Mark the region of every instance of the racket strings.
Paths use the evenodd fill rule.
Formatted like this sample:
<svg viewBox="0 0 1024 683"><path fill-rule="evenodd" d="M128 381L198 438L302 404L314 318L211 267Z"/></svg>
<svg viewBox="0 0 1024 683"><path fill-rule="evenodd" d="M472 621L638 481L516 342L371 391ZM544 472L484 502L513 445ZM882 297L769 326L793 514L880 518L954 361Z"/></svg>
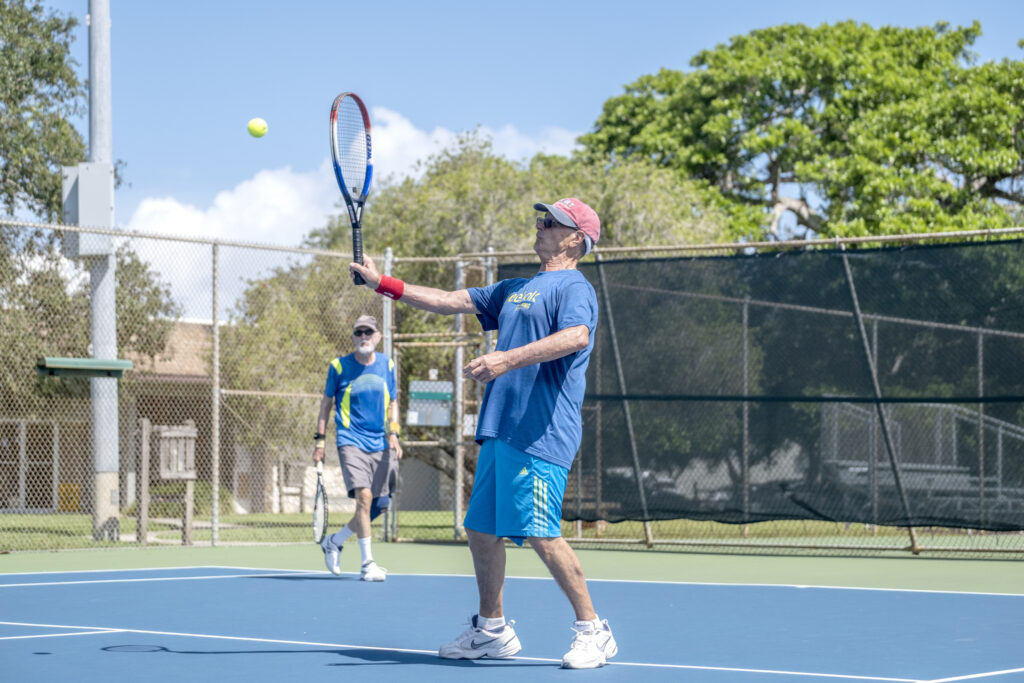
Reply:
<svg viewBox="0 0 1024 683"><path fill-rule="evenodd" d="M358 197L363 193L367 163L366 130L361 110L357 103L347 96L340 102L335 126L336 150L338 161L346 187L353 197Z"/></svg>
<svg viewBox="0 0 1024 683"><path fill-rule="evenodd" d="M326 493L321 483L318 486L315 497L313 513L313 524L314 542L320 543L326 534L327 522Z"/></svg>

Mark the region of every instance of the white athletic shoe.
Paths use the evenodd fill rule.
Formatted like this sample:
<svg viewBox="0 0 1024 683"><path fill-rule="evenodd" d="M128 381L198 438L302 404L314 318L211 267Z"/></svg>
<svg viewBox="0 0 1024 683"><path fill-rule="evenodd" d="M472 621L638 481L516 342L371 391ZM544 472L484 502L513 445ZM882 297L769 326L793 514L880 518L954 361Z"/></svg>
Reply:
<svg viewBox="0 0 1024 683"><path fill-rule="evenodd" d="M386 569L380 567L376 562L371 560L362 565L360 578L362 581L379 582L385 581L386 577Z"/></svg>
<svg viewBox="0 0 1024 683"><path fill-rule="evenodd" d="M330 536L326 536L321 544L322 549L325 557L325 564L328 570L334 575L341 575L340 558L341 548L333 544L330 540Z"/></svg>
<svg viewBox="0 0 1024 683"><path fill-rule="evenodd" d="M521 644L513 628L514 621L507 621L503 627L495 631L484 630L475 625L479 617L475 615L469 620L470 626L454 640L441 646L438 653L441 658L452 659L477 659L485 657L498 659L511 657L521 650Z"/></svg>
<svg viewBox="0 0 1024 683"><path fill-rule="evenodd" d="M601 620L602 628L597 630L590 628L581 628L575 625L571 628L576 632L570 650L563 657L561 667L571 669L583 669L600 667L605 665L608 659L617 654L617 645L607 620Z"/></svg>

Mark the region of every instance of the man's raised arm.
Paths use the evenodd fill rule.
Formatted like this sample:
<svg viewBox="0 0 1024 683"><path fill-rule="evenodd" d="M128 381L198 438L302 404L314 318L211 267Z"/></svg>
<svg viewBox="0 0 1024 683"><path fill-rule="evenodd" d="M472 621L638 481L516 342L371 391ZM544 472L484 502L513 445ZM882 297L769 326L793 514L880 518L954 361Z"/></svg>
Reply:
<svg viewBox="0 0 1024 683"><path fill-rule="evenodd" d="M402 302L421 310L443 314L474 314L478 312L467 290L449 291L411 284L380 274L371 258L364 254L364 264L349 263L350 273L361 275L369 288L393 299L401 298Z"/></svg>

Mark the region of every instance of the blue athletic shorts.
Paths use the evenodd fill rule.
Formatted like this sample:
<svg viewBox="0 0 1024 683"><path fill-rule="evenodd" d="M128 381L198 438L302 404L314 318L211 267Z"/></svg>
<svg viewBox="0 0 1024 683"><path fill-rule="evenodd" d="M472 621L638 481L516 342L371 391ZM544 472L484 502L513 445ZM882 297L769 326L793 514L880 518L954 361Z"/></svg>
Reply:
<svg viewBox="0 0 1024 683"><path fill-rule="evenodd" d="M559 537L561 533L561 507L568 476L568 469L523 452L497 439L488 439L481 445L471 497L464 523L466 528L479 532L508 538L520 546L527 537Z"/></svg>

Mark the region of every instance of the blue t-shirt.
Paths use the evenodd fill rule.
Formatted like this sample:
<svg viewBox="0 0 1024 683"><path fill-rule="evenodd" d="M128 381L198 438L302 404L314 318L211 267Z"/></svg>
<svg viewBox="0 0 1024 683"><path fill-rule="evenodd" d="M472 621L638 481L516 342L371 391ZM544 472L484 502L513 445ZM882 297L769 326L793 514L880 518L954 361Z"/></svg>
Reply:
<svg viewBox="0 0 1024 683"><path fill-rule="evenodd" d="M392 397L396 395L396 384L393 361L383 354L376 352L374 362L369 365L360 364L353 353L333 360L330 364L323 395L335 398L335 418L338 446L351 445L368 452L387 450L387 439L388 411Z"/></svg>
<svg viewBox="0 0 1024 683"><path fill-rule="evenodd" d="M596 295L592 286L580 272L574 269L539 273L531 279L520 278L504 280L485 288L469 288L469 292L484 330L498 329L497 351L520 347L570 327L585 325L589 330L589 344L586 348L558 359L513 370L487 384L478 420L476 441L497 438L524 452L569 469L579 447L582 434L581 409L585 388L585 374L594 343L598 312Z"/></svg>

